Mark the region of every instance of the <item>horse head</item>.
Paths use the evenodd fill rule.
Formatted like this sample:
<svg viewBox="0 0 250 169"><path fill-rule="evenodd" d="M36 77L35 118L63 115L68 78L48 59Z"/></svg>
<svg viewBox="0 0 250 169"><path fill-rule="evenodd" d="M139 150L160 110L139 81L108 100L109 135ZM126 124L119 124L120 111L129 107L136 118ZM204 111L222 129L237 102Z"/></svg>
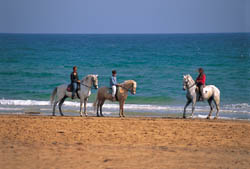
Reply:
<svg viewBox="0 0 250 169"><path fill-rule="evenodd" d="M136 94L136 90L137 84L134 80L132 84L131 94L135 95Z"/></svg>
<svg viewBox="0 0 250 169"><path fill-rule="evenodd" d="M123 83L124 87L128 90L130 90L131 94L135 95L136 94L136 90L137 84L134 80L128 80Z"/></svg>
<svg viewBox="0 0 250 169"><path fill-rule="evenodd" d="M92 75L92 78L91 78L93 86L96 88L94 89L98 89L98 75Z"/></svg>
<svg viewBox="0 0 250 169"><path fill-rule="evenodd" d="M85 87L87 84L87 87L91 88L93 86L96 88L94 89L98 89L98 75L88 75L80 82L83 83L84 83Z"/></svg>
<svg viewBox="0 0 250 169"><path fill-rule="evenodd" d="M190 83L190 82L193 83L194 83L194 82L190 74L186 74L188 75L183 75L183 90L185 90L191 86Z"/></svg>

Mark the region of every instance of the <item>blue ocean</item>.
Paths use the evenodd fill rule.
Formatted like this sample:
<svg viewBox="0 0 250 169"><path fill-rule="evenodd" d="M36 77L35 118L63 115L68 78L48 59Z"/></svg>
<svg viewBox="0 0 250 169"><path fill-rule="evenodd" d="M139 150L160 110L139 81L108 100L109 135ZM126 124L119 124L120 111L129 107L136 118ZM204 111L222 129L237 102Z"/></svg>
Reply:
<svg viewBox="0 0 250 169"><path fill-rule="evenodd" d="M194 79L198 75L197 70L200 67L204 68L207 77L206 84L212 84L218 87L221 92L221 108L220 117L234 119L250 119L250 33L227 33L223 34L0 34L0 110L1 114L11 113L12 114L24 114L28 112L38 112L42 115L51 115L52 109L48 101L53 90L58 85L70 83L70 75L73 66L77 66L80 79L89 74L99 74L99 86L105 86L109 85L109 79L112 69L116 69L118 82L131 79L136 81L138 86L136 95L129 95L125 107L125 112L132 112L139 116L147 113L151 116L158 115L164 117L170 114L182 114L186 99L186 92L182 90L182 80L184 74L190 74ZM64 104L63 109L68 116L78 116L79 106L79 101L68 99ZM205 101L204 103L197 103L195 117L204 117L208 114L209 106ZM110 102L106 102L103 110L106 115L118 115L118 104ZM92 103L95 98L97 90L92 89L92 94L89 100L88 109L89 113L93 112ZM187 113L191 112L190 106Z"/></svg>

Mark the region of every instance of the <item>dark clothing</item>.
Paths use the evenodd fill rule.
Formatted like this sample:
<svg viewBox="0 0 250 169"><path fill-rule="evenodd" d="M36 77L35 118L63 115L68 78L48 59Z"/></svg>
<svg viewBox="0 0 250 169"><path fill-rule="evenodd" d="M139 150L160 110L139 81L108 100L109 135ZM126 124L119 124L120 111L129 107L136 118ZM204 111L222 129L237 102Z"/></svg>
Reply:
<svg viewBox="0 0 250 169"><path fill-rule="evenodd" d="M77 83L72 83L72 100L74 98L77 88Z"/></svg>
<svg viewBox="0 0 250 169"><path fill-rule="evenodd" d="M199 91L201 95L204 85L201 83L197 83L197 86L199 87Z"/></svg>
<svg viewBox="0 0 250 169"><path fill-rule="evenodd" d="M78 83L79 77L78 79L78 75L77 71L75 75L73 71L71 74L71 83L75 83L73 82Z"/></svg>
<svg viewBox="0 0 250 169"><path fill-rule="evenodd" d="M199 95L198 100L201 101L203 100L203 95L202 94L204 86L200 81L198 84L197 82L197 85L199 89Z"/></svg>
<svg viewBox="0 0 250 169"><path fill-rule="evenodd" d="M72 100L74 98L76 91L78 87L78 80L79 80L77 72L74 74L74 72L71 73L71 78L72 92Z"/></svg>

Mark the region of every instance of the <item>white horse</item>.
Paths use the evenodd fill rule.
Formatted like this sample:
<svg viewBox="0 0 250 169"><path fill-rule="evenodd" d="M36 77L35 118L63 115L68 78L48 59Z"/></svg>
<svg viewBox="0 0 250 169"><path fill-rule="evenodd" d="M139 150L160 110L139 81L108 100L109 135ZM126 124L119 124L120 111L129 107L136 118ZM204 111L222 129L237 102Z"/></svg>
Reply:
<svg viewBox="0 0 250 169"><path fill-rule="evenodd" d="M78 94L80 101L80 116L83 116L82 111L82 107L84 102L84 112L85 116L87 116L86 107L86 103L87 105L88 98L91 94L91 89L93 85L96 88L94 89L98 89L98 75L87 75L87 76L83 78L80 82L80 89L75 95L74 99L75 98L77 98L77 94L78 92ZM60 85L53 90L50 101L52 106L53 103L53 110L52 115L55 116L55 109L57 104L59 103L59 111L62 117L63 115L61 108L61 107L63 103L67 97L72 97L72 92L68 92L67 89L67 85ZM55 97L55 96L57 96L56 100Z"/></svg>
<svg viewBox="0 0 250 169"><path fill-rule="evenodd" d="M187 102L184 108L183 118L186 118L186 109L188 105L192 102L192 118L193 118L195 107L199 93L199 92L197 89L196 83L195 82L192 77L188 74L189 75L184 75L183 80L183 90L186 90L187 88L187 95L186 93ZM202 95L203 99L208 101L210 107L210 111L208 117L207 115L207 119L211 119L210 118L212 114L213 108L212 100L215 103L216 107L217 110L215 119L217 119L219 114L220 104L220 92L218 88L216 86L212 85L208 85L203 88L203 90Z"/></svg>

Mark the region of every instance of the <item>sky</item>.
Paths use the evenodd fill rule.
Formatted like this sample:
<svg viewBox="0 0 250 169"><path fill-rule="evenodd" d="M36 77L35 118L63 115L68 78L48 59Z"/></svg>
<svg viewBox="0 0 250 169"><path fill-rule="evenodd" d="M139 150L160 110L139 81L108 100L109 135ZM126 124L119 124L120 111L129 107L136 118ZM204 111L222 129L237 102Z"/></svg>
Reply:
<svg viewBox="0 0 250 169"><path fill-rule="evenodd" d="M235 32L250 32L250 0L0 0L0 32L3 33L90 33L176 33L200 33Z"/></svg>

